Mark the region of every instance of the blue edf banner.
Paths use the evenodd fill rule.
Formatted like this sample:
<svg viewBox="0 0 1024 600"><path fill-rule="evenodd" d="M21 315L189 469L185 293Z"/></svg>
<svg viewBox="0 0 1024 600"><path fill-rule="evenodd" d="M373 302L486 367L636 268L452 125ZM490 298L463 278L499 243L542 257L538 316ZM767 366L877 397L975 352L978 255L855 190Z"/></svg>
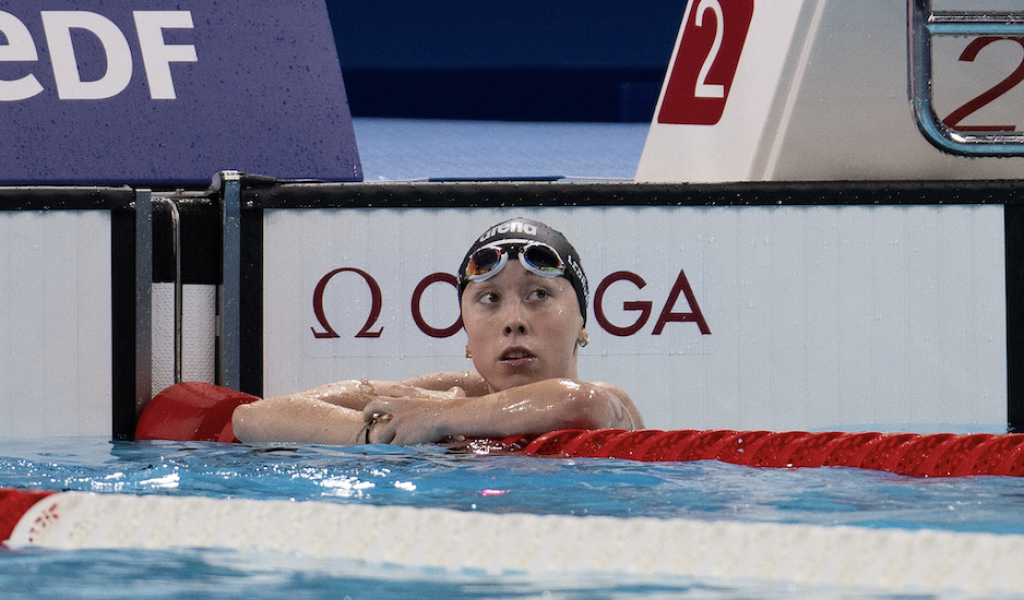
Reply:
<svg viewBox="0 0 1024 600"><path fill-rule="evenodd" d="M324 0L51 0L36 2L0 0L0 184L208 184L216 172L228 169L286 179L361 181L362 175L346 94Z"/></svg>

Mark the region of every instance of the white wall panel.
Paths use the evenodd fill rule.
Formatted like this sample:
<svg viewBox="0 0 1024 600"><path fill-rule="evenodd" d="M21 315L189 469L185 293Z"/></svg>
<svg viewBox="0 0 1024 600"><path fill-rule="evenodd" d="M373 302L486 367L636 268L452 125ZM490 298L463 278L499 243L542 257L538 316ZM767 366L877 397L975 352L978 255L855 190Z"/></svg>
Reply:
<svg viewBox="0 0 1024 600"><path fill-rule="evenodd" d="M0 436L29 437L111 433L111 303L110 214L102 211L0 211Z"/></svg>

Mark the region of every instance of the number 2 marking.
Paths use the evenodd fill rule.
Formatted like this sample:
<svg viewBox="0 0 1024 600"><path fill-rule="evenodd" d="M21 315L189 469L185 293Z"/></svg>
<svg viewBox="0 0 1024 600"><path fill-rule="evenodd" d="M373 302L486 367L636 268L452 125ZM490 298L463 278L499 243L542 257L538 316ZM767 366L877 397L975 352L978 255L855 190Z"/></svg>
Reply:
<svg viewBox="0 0 1024 600"><path fill-rule="evenodd" d="M668 76L665 91L657 117L657 123L696 125L716 125L722 117L730 93L753 16L755 0L690 0L681 29L679 43ZM711 19L716 22L711 26Z"/></svg>
<svg viewBox="0 0 1024 600"><path fill-rule="evenodd" d="M724 98L724 85L706 83L708 74L714 63L720 50L724 33L724 21L722 8L718 0L702 0L697 8L696 25L702 28L704 14L709 11L714 13L716 28L715 36L712 46L705 59L699 72L695 88L695 97L702 98Z"/></svg>
<svg viewBox="0 0 1024 600"><path fill-rule="evenodd" d="M951 129L961 131L1015 131L1015 125L1000 125L960 126L961 122L967 117L1011 90L1024 79L1024 57L1021 64L1008 76L997 84L955 110L941 122ZM1016 42L1024 49L1024 37L1001 38L997 37L980 37L973 40L964 50L958 60L973 63L981 49L996 41L1003 40L1010 40Z"/></svg>

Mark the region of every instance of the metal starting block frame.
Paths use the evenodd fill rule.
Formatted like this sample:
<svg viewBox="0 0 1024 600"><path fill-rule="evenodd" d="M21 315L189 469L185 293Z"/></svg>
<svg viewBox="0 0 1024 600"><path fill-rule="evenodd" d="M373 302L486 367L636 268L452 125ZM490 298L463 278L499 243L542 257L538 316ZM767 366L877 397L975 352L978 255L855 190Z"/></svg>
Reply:
<svg viewBox="0 0 1024 600"><path fill-rule="evenodd" d="M908 93L916 123L926 139L941 150L953 154L968 156L1024 156L1024 132L1010 131L975 131L950 127L939 119L932 103L932 37L941 35L950 36L984 36L994 38L1024 38L1024 12L1009 13L933 11L931 0L908 0Z"/></svg>

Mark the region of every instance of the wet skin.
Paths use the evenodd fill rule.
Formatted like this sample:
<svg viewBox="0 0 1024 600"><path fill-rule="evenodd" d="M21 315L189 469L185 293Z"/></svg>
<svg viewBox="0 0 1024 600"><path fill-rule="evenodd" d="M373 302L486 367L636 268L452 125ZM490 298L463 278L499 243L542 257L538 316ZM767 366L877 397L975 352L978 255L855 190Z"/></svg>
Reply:
<svg viewBox="0 0 1024 600"><path fill-rule="evenodd" d="M583 338L583 320L575 293L569 281L562 277L546 278L530 272L517 262L510 261L501 273L485 281L469 283L462 296L462 316L468 338L467 346L477 370L487 383L491 392L554 378L577 379L576 346Z"/></svg>

